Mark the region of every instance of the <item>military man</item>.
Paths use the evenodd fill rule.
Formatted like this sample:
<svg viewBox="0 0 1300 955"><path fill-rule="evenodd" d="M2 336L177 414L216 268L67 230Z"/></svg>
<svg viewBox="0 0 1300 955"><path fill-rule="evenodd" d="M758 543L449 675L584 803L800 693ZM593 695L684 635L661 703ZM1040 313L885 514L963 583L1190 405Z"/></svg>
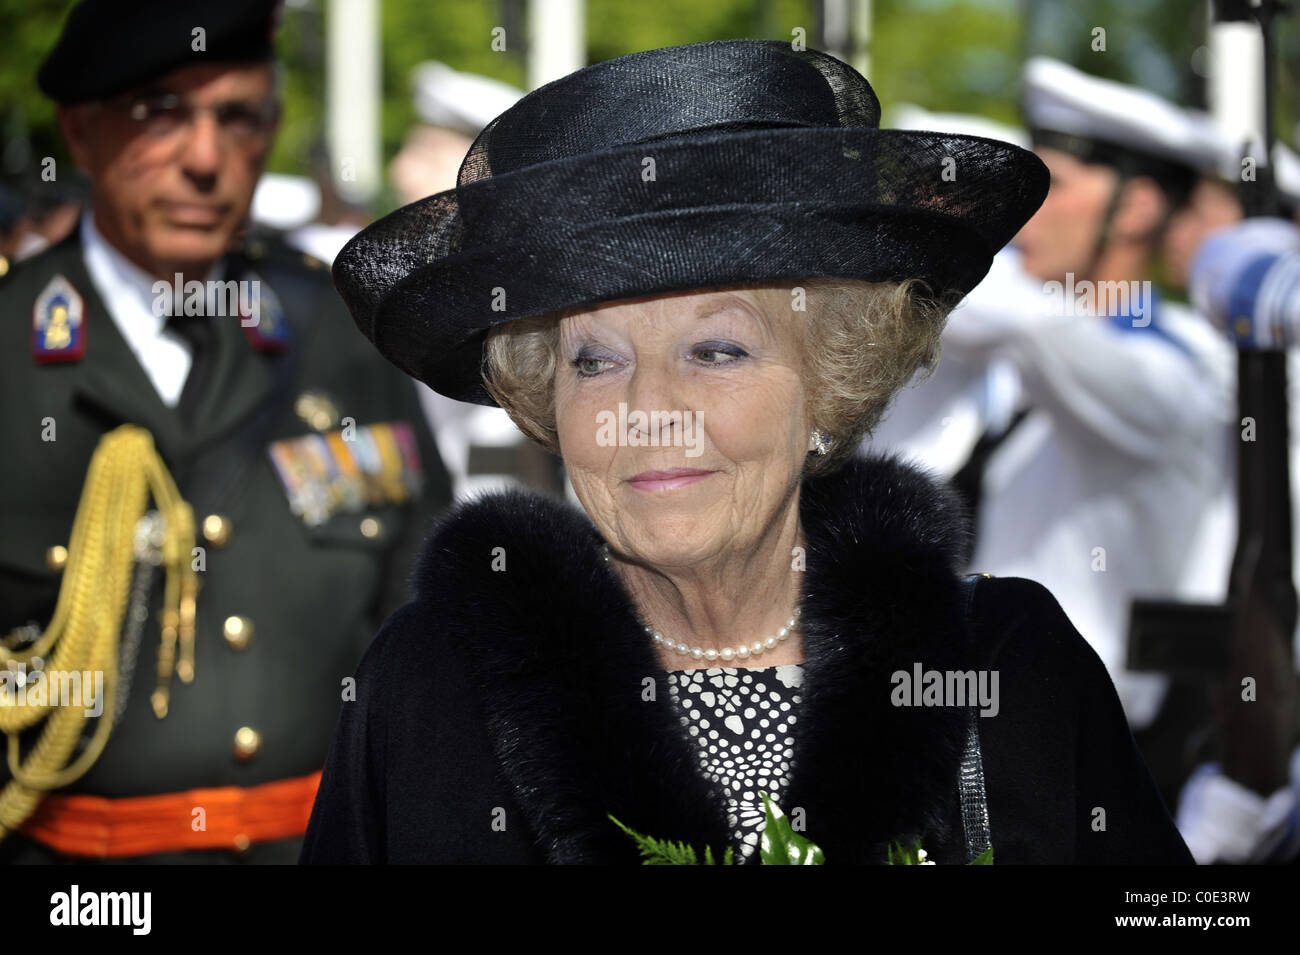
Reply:
<svg viewBox="0 0 1300 955"><path fill-rule="evenodd" d="M409 564L430 522L449 499L449 482L408 379L389 367L357 333L322 264L273 241L238 241L279 116L272 42L276 5L266 0L117 2L82 0L39 72L40 87L55 103L70 154L91 180L91 202L71 236L0 279L0 513L0 729L21 744L0 769L0 861L296 861L324 757L356 663L384 617L405 599Z"/></svg>

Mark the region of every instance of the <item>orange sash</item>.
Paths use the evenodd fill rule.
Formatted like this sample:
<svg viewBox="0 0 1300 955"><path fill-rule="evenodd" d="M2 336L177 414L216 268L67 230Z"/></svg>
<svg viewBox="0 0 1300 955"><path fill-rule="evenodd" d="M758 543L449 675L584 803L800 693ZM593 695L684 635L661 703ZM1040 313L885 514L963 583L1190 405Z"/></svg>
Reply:
<svg viewBox="0 0 1300 955"><path fill-rule="evenodd" d="M252 844L304 835L322 774L318 771L307 776L275 781L247 788L235 786L190 790L185 792L113 799L96 796L50 794L18 831L63 854L96 858L116 858L186 850L221 848L243 851Z"/></svg>

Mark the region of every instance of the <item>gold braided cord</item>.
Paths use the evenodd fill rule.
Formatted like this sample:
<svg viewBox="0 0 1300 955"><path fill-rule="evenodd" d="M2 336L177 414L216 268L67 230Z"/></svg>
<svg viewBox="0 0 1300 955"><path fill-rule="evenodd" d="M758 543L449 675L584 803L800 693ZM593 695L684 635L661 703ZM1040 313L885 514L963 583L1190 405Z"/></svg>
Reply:
<svg viewBox="0 0 1300 955"><path fill-rule="evenodd" d="M198 581L190 563L195 536L194 517L158 454L148 431L133 425L123 425L102 437L93 455L72 529L62 583L53 617L39 639L19 653L0 646L0 663L27 663L39 656L46 673L103 673L104 702L98 718L86 714L84 684L80 701L57 700L50 693L35 701L0 693L0 729L7 737L7 764L12 778L0 792L0 840L30 816L48 791L66 786L84 774L101 755L113 728L121 635L134 571L136 530L152 498L162 518L165 531L163 550L166 579L163 619L164 645L180 636L183 661L192 679L193 614ZM165 716L172 661L160 652L159 685L153 697L155 713ZM72 757L88 719L98 720L86 750L73 762ZM38 737L24 758L20 749L20 735L43 721Z"/></svg>

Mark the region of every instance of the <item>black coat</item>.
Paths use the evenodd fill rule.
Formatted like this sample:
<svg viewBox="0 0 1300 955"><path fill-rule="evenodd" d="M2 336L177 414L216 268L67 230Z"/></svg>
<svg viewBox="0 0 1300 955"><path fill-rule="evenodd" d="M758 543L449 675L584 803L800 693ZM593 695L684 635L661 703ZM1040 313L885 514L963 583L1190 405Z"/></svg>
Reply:
<svg viewBox="0 0 1300 955"><path fill-rule="evenodd" d="M609 812L639 832L717 849L729 841L725 813L697 770L696 742L684 734L652 649L624 591L598 552L601 541L587 516L569 505L518 490L457 506L424 547L416 598L387 621L358 669L356 702L345 702L301 856L303 862L636 863L636 848L605 816ZM979 720L995 863L1192 863L1135 745L1108 673L1045 588L1026 579L980 579L967 617L956 565L967 534L965 517L949 492L907 464L871 458L804 485L800 505L808 549L803 608L805 671L791 780L780 801L787 812L803 808L807 835L824 849L828 864L882 862L888 842L918 837L938 862L965 862L956 787L965 712L955 707L898 707L891 704L891 674L896 670L997 668L1001 711ZM504 548L506 570L493 570L496 548Z"/></svg>

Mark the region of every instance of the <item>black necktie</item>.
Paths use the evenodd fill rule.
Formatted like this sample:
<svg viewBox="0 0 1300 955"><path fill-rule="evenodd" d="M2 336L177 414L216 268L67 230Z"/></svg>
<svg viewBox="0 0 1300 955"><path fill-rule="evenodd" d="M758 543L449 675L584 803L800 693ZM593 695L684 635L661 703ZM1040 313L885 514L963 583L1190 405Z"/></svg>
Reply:
<svg viewBox="0 0 1300 955"><path fill-rule="evenodd" d="M966 556L968 561L973 555L975 547L974 538L979 529L978 518L982 495L984 475L993 454L1021 423L1029 412L1030 408L1023 408L1016 412L1004 429L987 428L975 444L967 460L952 478L951 483L965 504L971 521L970 525L972 534L971 553Z"/></svg>
<svg viewBox="0 0 1300 955"><path fill-rule="evenodd" d="M168 318L167 327L186 341L190 347L192 361L178 405L178 414L187 423L192 423L198 405L208 386L216 353L217 325L219 318L205 315L179 315Z"/></svg>

